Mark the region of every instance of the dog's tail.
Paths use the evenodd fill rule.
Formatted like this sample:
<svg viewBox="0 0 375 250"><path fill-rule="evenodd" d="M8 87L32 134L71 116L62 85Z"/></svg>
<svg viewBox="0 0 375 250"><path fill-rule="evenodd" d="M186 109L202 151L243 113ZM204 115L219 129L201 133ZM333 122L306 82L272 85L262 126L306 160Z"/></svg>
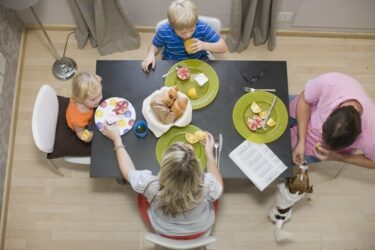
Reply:
<svg viewBox="0 0 375 250"><path fill-rule="evenodd" d="M275 226L275 232L274 230L275 237L277 241L283 241L289 239L293 234L293 233L281 230L285 220L277 219Z"/></svg>

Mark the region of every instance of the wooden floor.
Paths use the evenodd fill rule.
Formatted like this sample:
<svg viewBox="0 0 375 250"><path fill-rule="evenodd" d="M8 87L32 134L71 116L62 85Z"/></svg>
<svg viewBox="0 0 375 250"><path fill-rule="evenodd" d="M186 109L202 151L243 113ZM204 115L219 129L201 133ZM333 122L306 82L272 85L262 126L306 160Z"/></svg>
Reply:
<svg viewBox="0 0 375 250"><path fill-rule="evenodd" d="M153 245L145 242L143 236L147 229L143 224L138 214L135 202L135 194L129 186L122 186L110 179L90 179L88 167L67 164L62 161L57 161L66 177L59 177L51 171L43 155L34 146L31 131L31 119L34 100L39 87L46 83L51 84L60 95L70 96L70 82L58 81L51 75L51 67L54 60L48 50L42 33L38 31L28 31L26 38L26 46L20 91L16 133L5 243L5 249L43 249L48 250L71 249L154 249ZM294 232L293 241L277 245L273 236L274 225L267 220L267 214L273 200L275 189L274 185L261 193L248 181L238 182L226 180L225 192L220 201L219 215L213 234L218 240L208 249L285 249L289 250L312 249L351 249L375 249L375 170L368 170L353 166L347 166L338 178L333 178L343 164L329 162L310 166L310 179L314 187L314 193L302 201L294 208L292 220L285 225L285 229ZM328 71L337 71L351 74L361 82L375 101L375 40L330 38L278 37L277 48L272 52L268 51L265 46L259 47L250 46L245 52L215 56L218 59L261 60L286 60L288 64L288 73L290 93L295 94L299 93L308 79ZM142 59L153 34L142 34L142 44L140 49L101 57L96 50L89 46L78 51L74 37L70 39L66 55L75 59L81 71L95 72L95 63L97 59ZM49 31L50 35L61 55L68 31Z"/></svg>

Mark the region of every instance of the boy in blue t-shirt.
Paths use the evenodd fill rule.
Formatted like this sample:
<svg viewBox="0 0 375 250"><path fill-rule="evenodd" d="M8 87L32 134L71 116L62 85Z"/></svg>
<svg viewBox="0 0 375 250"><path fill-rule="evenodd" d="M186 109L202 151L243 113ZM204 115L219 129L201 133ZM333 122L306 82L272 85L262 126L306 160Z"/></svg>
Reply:
<svg viewBox="0 0 375 250"><path fill-rule="evenodd" d="M207 51L218 53L224 53L228 51L227 46L223 39L214 31L212 27L198 19L198 12L194 3L189 0L175 0L169 7L167 12L168 22L160 26L156 33L150 46L146 57L142 62L141 66L145 72L149 71L150 64L154 70L155 66L155 57L164 47L162 59L165 60L169 60L178 61L190 58L201 59L207 58Z"/></svg>

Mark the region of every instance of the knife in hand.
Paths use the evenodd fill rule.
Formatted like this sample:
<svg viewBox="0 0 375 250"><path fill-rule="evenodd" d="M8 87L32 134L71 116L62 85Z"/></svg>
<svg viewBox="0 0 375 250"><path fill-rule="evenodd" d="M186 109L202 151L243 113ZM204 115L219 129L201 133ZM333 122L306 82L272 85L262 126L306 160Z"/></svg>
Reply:
<svg viewBox="0 0 375 250"><path fill-rule="evenodd" d="M271 105L270 109L268 111L266 118L264 120L262 127L264 129L266 125L269 118L270 118L271 112L275 105L277 98L276 94Z"/></svg>
<svg viewBox="0 0 375 250"><path fill-rule="evenodd" d="M219 148L218 159L217 166L219 170L220 168L220 164L221 152L223 144L223 137L221 133L219 135Z"/></svg>

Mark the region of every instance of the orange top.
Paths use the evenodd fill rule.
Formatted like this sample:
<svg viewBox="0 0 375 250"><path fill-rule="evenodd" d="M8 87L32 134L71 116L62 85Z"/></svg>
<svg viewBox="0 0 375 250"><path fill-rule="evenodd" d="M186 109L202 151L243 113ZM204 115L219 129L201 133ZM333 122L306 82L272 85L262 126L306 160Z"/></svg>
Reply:
<svg viewBox="0 0 375 250"><path fill-rule="evenodd" d="M88 125L91 121L93 117L94 113L93 109L87 112L81 112L75 102L70 98L70 101L66 111L66 119L69 127L75 131L74 126L84 127Z"/></svg>

